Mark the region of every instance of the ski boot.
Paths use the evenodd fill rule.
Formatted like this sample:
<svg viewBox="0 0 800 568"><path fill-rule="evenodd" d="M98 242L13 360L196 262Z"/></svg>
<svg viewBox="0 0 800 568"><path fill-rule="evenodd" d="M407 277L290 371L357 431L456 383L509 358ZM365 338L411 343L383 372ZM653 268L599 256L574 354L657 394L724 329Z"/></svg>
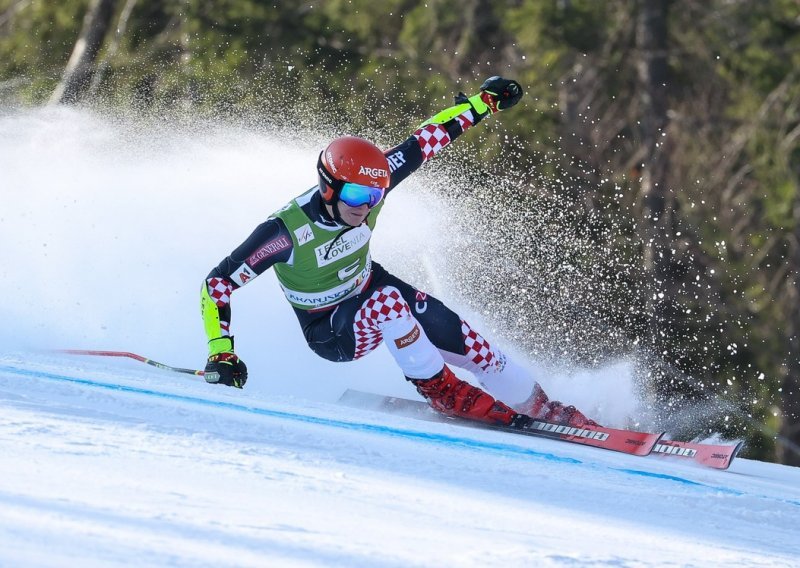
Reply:
<svg viewBox="0 0 800 568"><path fill-rule="evenodd" d="M522 427L530 422L530 417L518 413L508 406L494 398L484 391L456 377L446 364L440 372L429 379L415 379L407 378L434 409L448 416L455 416L487 423L500 424L512 427Z"/></svg>
<svg viewBox="0 0 800 568"><path fill-rule="evenodd" d="M578 428L590 427L599 425L598 423L588 418L581 412L571 405L567 406L558 401L550 400L538 383L537 383L531 395L525 402L521 404L519 409L522 413L535 419Z"/></svg>

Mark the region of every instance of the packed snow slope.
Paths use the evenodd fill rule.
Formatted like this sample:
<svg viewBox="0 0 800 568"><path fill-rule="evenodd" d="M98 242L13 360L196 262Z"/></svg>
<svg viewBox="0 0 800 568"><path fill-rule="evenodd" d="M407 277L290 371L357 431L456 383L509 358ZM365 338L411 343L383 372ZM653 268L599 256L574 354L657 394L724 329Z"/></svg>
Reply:
<svg viewBox="0 0 800 568"><path fill-rule="evenodd" d="M85 358L51 353L53 347L133 351L174 366L201 367L205 359L205 342L198 313L198 291L204 275L272 211L314 182L313 163L324 139L294 136L295 146L265 131L224 126L110 120L85 111L61 109L0 113L0 240L3 325L0 343L0 566L561 566L565 565L658 566L796 566L800 557L800 469L738 459L727 472L713 471L662 457L638 458L556 441L491 432L342 407L335 400L347 388L414 397L384 349L352 364L330 364L311 355L271 273L235 293L233 307L237 348L253 373L244 391L208 385L200 378L157 370L132 360ZM445 263L429 245L470 234L436 222L449 210L426 194L422 176L392 198L374 238L374 256L389 268L448 299ZM554 395L593 408L604 421L618 424L636 412L626 365L577 375L540 377ZM465 314L480 327L482 314Z"/></svg>
<svg viewBox="0 0 800 568"><path fill-rule="evenodd" d="M727 472L698 468L661 457L638 458L565 443L419 421L289 397L274 397L207 386L202 379L135 367L135 362L88 362L32 354L4 357L0 370L0 566L510 566L608 565L613 566L796 566L800 553L800 469L738 459Z"/></svg>

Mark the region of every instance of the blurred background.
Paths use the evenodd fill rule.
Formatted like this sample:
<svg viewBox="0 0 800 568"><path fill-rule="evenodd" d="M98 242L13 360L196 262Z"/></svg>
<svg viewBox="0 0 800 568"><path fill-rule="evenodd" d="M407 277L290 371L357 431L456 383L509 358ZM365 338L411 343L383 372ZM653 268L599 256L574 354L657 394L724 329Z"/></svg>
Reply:
<svg viewBox="0 0 800 568"><path fill-rule="evenodd" d="M8 267L31 259L24 215L47 201L50 221L72 213L75 231L95 230L75 247L114 241L114 230L92 220L97 212L136 207L137 163L147 162L147 198L156 200L163 189L199 186L199 194L178 197L143 220L143 232L152 234L190 210L201 229L185 245L205 252L206 263L194 273L142 259L134 243L125 243L125 263L138 265L154 286L135 299L136 311L169 310L163 276L188 277L192 284L167 286L168 293L195 301L202 276L272 210L249 215L247 199L260 186L293 177L280 167L303 171L300 185L263 204L273 207L314 183L313 166L304 167L330 136L347 133L370 137L385 148L402 140L424 119L450 104L459 89L471 95L488 75L517 78L527 93L517 108L481 123L435 160L436 175L421 178L386 254L405 267L402 275L483 318L483 326L536 364L592 372L599 389L618 388L606 370L624 361L653 420L678 435L741 437L748 441L747 457L800 465L800 7L798 0L458 0L340 0L293 2L242 0L0 0L0 141L1 242L6 320L24 321L38 298ZM257 178L244 175L261 156L278 155L286 144L297 147L288 161L271 159ZM116 176L128 176L126 199L96 199ZM219 205L219 195L237 184L249 186L233 206ZM214 232L213 224L245 213L238 233ZM38 175L49 190L63 181L58 197L26 189ZM403 232L424 235L404 254ZM64 196L64 188L93 202L86 208ZM39 236L48 224L44 221L31 229ZM86 194L83 178L97 185Z"/></svg>

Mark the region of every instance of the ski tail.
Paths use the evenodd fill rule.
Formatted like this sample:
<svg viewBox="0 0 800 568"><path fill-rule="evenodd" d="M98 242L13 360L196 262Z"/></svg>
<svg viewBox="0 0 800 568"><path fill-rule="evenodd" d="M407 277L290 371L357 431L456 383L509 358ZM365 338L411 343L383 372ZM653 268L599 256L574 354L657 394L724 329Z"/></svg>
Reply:
<svg viewBox="0 0 800 568"><path fill-rule="evenodd" d="M728 469L733 460L740 452L744 443L740 441L732 444L723 444L688 442L669 440L662 440L653 450L655 454L687 459L704 466L722 470Z"/></svg>

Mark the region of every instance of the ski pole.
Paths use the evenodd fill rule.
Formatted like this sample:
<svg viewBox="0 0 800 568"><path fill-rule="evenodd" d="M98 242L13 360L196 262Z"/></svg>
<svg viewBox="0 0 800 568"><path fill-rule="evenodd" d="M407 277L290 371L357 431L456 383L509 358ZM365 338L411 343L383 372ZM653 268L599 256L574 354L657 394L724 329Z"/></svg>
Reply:
<svg viewBox="0 0 800 568"><path fill-rule="evenodd" d="M113 357L124 357L133 359L164 370L180 373L203 376L205 371L189 369L175 367L163 364L134 353L118 351L88 350L61 349L56 352L77 355L98 356Z"/></svg>

